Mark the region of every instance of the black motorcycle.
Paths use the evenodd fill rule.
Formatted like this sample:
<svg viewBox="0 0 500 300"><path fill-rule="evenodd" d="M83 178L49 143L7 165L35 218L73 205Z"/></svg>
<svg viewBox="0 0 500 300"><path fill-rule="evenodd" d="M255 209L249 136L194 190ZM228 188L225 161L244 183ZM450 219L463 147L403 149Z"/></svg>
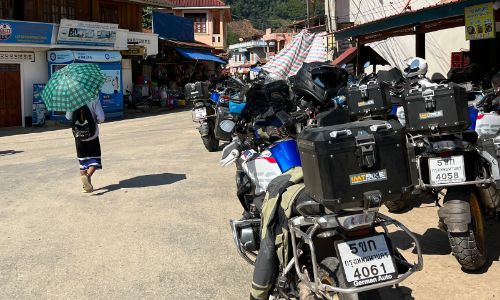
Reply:
<svg viewBox="0 0 500 300"><path fill-rule="evenodd" d="M216 114L214 104L210 98L207 82L197 82L195 83L189 83L185 85L185 95L187 100L193 100L192 118L193 122L196 122L200 124L198 129L205 147L209 152L213 152L219 150L219 141L215 135L215 130Z"/></svg>

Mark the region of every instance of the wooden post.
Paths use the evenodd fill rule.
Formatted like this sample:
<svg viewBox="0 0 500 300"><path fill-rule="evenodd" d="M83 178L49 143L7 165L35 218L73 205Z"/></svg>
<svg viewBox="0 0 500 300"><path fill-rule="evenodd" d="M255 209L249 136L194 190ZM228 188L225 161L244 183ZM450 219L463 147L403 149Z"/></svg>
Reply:
<svg viewBox="0 0 500 300"><path fill-rule="evenodd" d="M425 52L426 47L425 42L425 33L419 33L418 29L417 28L416 37L416 56L421 58L425 59L426 55L426 50Z"/></svg>

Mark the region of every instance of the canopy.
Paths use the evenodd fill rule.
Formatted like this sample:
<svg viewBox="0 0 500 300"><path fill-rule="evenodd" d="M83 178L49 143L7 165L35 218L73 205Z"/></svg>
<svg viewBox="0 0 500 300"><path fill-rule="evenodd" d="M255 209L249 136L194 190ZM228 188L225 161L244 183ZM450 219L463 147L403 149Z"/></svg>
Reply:
<svg viewBox="0 0 500 300"><path fill-rule="evenodd" d="M453 2L441 4L424 8L418 10L401 13L381 19L366 23L350 27L334 32L335 38L337 41L351 37L357 37L365 35L371 35L383 31L389 31L407 26L411 27L417 24L439 20L456 16L463 16L465 7L483 3L492 2L492 0L458 0Z"/></svg>
<svg viewBox="0 0 500 300"><path fill-rule="evenodd" d="M227 62L218 57L211 53L210 52L192 49L180 48L176 48L176 51L183 55L185 57L190 59L199 60L212 61L223 64L227 64Z"/></svg>
<svg viewBox="0 0 500 300"><path fill-rule="evenodd" d="M361 55L360 60L362 64L368 61L373 65L387 65L389 64L385 59L369 46L362 46L358 47L353 47L349 48L333 61L332 64L336 65L349 64L357 57L358 53Z"/></svg>
<svg viewBox="0 0 500 300"><path fill-rule="evenodd" d="M327 61L327 55L326 48L323 43L324 38L324 34L318 33L312 33L306 30L304 30L295 36L291 43L286 46L271 60L263 67L264 70L280 78L285 78L296 75L299 69L302 67L303 63Z"/></svg>

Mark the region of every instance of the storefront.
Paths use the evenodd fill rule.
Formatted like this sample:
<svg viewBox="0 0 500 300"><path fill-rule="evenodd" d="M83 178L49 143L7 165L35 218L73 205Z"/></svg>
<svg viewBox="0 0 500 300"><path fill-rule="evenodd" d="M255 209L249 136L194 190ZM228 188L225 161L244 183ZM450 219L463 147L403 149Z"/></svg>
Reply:
<svg viewBox="0 0 500 300"><path fill-rule="evenodd" d="M50 77L58 70L72 63L91 63L99 65L106 78L105 82L101 89L100 98L102 106L107 118L123 118L123 100L122 77L122 69L121 56L118 51L86 51L82 50L78 51L62 50L58 51L49 51L47 56L48 58L48 73ZM65 121L65 112L51 112L51 120L60 121Z"/></svg>
<svg viewBox="0 0 500 300"><path fill-rule="evenodd" d="M48 77L46 72L47 66L46 54L53 40L53 32L54 28L53 24L4 20L0 20L0 127L23 126L31 126L32 104L34 84L46 82Z"/></svg>
<svg viewBox="0 0 500 300"><path fill-rule="evenodd" d="M152 81L153 73L153 69L152 62L158 54L158 35L150 33L128 32L127 37L127 41L128 49L124 51L121 51L122 57L123 84L124 90L133 91L136 86L136 90L147 83Z"/></svg>

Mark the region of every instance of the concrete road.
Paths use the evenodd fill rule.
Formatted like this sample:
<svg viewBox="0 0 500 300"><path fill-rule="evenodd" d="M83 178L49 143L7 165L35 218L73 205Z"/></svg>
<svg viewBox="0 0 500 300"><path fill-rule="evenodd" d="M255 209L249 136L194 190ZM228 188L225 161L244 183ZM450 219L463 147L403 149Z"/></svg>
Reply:
<svg viewBox="0 0 500 300"><path fill-rule="evenodd" d="M227 221L231 218L239 218L241 210L234 196L233 168L223 168L218 165L219 153L209 153L204 149L189 112L177 112L163 115L105 123L100 127L104 169L92 179L96 190L92 195L82 194L72 136L69 129L49 131L29 130L27 134L15 134L11 131L0 130L0 163L0 299L248 299L252 268L236 255ZM485 270L476 274L463 273L451 255L446 236L437 229L437 208L431 203L415 203L416 207L407 213L395 216L418 234L425 252L425 269L403 283L400 289L394 290L389 299L493 299L500 298L499 223L488 222L490 262ZM412 245L397 231L392 235L403 249L408 249ZM405 254L412 260L415 255L406 250Z"/></svg>

